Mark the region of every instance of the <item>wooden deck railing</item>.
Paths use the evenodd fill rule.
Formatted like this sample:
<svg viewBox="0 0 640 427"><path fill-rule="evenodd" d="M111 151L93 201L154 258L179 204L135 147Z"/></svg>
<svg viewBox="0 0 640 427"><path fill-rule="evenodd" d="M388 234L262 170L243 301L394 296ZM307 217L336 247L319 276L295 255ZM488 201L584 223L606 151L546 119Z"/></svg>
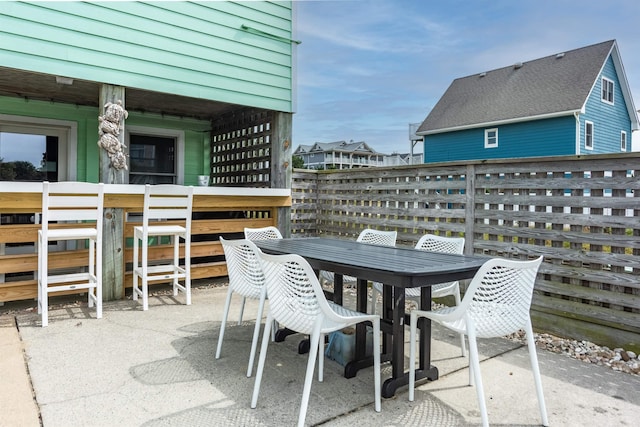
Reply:
<svg viewBox="0 0 640 427"><path fill-rule="evenodd" d="M534 326L539 330L577 339L585 339L604 345L640 350L640 153L617 154L420 165L402 167L320 171L294 170L292 189L292 234L355 239L362 229L368 227L398 231L398 244L413 246L423 233L465 236L467 253L522 259L543 255L545 260L538 276L532 309Z"/></svg>
<svg viewBox="0 0 640 427"><path fill-rule="evenodd" d="M278 224L278 212L291 206L290 190L271 189L195 187L192 229L192 279L227 276L227 272L222 249L218 239L220 235L232 238L242 237L244 227L259 227ZM37 235L40 225L32 223L41 209L41 183L0 182L0 289L0 302L37 298L37 255L36 250ZM105 208L118 208L125 217L121 240L124 244L124 254L120 262L122 283L104 285L121 287L119 294L124 296L124 287L132 287L132 245L133 227L141 222L144 186L134 185L105 185ZM85 265L87 249L78 248L50 253L49 268L72 268ZM160 241L149 250L149 260L161 260L171 256L172 247ZM117 259L106 253L104 257L111 261ZM22 219L29 223L10 223Z"/></svg>

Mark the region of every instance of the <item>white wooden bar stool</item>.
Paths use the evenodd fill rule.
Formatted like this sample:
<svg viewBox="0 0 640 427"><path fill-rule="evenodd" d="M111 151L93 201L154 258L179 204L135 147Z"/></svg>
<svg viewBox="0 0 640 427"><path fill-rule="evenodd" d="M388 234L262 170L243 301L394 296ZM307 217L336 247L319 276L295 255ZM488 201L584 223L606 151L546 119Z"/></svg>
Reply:
<svg viewBox="0 0 640 427"><path fill-rule="evenodd" d="M191 224L193 193L193 186L167 185L145 185L143 221L141 226L134 227L133 277L133 299L137 300L140 295L144 311L148 309L148 282L173 281L173 295L177 296L179 290L185 293L187 306L191 304L190 258L191 234ZM168 263L159 261L149 265L149 238L154 236L158 239L169 236L172 240L173 246L173 256ZM180 239L184 239L184 265L180 266ZM154 222L151 226L149 221L167 221L162 225ZM184 280L184 285L179 284L179 280ZM138 256L141 245L141 257Z"/></svg>
<svg viewBox="0 0 640 427"><path fill-rule="evenodd" d="M96 306L96 318L102 318L102 235L104 188L103 184L76 182L59 182L55 183L43 182L42 195L42 225L38 233L38 312L41 316L42 327L48 326L48 297L50 293L65 291L87 290L89 307ZM49 245L51 241L89 241L86 272L71 272L56 268L49 270ZM72 225L60 224L64 221L79 221ZM60 223L50 228L51 223Z"/></svg>

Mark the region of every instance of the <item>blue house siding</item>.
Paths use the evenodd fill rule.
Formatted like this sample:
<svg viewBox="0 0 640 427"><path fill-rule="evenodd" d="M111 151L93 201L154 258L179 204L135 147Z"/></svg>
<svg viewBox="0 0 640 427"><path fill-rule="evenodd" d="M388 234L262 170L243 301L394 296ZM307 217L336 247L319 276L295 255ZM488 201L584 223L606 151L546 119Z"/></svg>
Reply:
<svg viewBox="0 0 640 427"><path fill-rule="evenodd" d="M432 163L446 161L530 157L537 156L570 155L575 153L576 135L576 122L574 116L568 116L549 119L516 123L492 127L463 130L425 136L424 143L424 163ZM498 148L485 148L484 131L489 128L498 128Z"/></svg>
<svg viewBox="0 0 640 427"><path fill-rule="evenodd" d="M595 83L586 103L585 114L580 117L581 124L580 139L580 154L595 154L620 152L620 143L621 131L625 131L627 135L627 151L631 151L631 121L627 113L627 106L621 88L620 82L610 55L601 74ZM601 101L602 88L602 76L614 82L614 105ZM594 137L593 150L587 150L585 146L585 120L594 123Z"/></svg>

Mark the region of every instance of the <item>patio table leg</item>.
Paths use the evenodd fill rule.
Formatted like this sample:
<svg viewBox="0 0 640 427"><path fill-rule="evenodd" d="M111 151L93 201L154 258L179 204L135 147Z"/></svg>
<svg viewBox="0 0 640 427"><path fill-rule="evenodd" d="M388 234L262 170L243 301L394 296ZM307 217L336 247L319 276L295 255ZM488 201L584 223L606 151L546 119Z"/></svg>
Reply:
<svg viewBox="0 0 640 427"><path fill-rule="evenodd" d="M396 390L400 387L408 384L409 380L409 375L404 369L404 340L405 314L405 289L397 286L393 291L393 317L391 326L393 343L392 348L392 377L388 379L383 383L381 391L382 397L387 398L393 397ZM426 378L432 380L436 380L439 375L438 369L430 364L430 352L431 324L428 319L424 319L425 321L419 324L420 328L420 344L419 367L416 371L416 380ZM431 287L422 287L421 294L421 308L431 306Z"/></svg>
<svg viewBox="0 0 640 427"><path fill-rule="evenodd" d="M355 352L355 356L354 360L349 362L345 365L344 374L345 378L351 378L355 377L358 371L363 368L368 367L373 365L373 356L366 356L366 324L363 322L356 325ZM367 280L357 279L356 306L357 311L365 313L367 312L368 289L368 284Z"/></svg>

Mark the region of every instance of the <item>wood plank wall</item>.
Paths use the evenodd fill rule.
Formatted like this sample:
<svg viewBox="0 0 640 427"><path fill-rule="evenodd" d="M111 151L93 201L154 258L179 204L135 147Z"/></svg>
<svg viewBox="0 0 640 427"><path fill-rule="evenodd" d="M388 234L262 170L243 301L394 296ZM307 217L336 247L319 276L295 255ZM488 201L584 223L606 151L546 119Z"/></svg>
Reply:
<svg viewBox="0 0 640 427"><path fill-rule="evenodd" d="M640 350L640 153L618 154L492 161L326 171L294 170L292 189L292 234L355 239L361 230L367 227L398 231L398 244L412 247L423 233L465 236L467 253L519 259L545 256L538 276L532 309L535 329L566 337L587 340L612 347Z"/></svg>
<svg viewBox="0 0 640 427"><path fill-rule="evenodd" d="M194 199L194 211L192 225L192 279L200 279L227 276L226 264L218 237L242 238L244 227L261 227L277 224L279 209L290 206L291 200L289 196L237 195L217 195L195 194ZM37 234L40 224L8 224L7 219L13 214L40 212L41 204L41 194L33 192L0 192L0 218L4 218L0 230L0 302L37 298ZM135 194L105 194L105 207L121 207L127 215L123 230L126 243L124 257L124 289L132 286L132 245L133 227L141 223L143 194L139 191ZM80 248L50 253L49 268L75 268L86 265L87 249ZM162 260L171 256L172 247L161 240L153 245L149 252L150 260ZM76 226L78 224L60 224L59 227ZM200 193L208 191L199 188Z"/></svg>

